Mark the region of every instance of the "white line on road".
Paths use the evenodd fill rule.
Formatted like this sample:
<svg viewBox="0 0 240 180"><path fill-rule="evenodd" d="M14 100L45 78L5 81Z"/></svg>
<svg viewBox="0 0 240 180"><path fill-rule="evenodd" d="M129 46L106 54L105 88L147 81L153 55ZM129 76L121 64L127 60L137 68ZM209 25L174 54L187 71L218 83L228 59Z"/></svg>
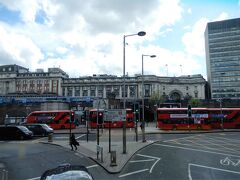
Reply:
<svg viewBox="0 0 240 180"><path fill-rule="evenodd" d="M93 165L86 167L87 169L95 167L96 167L100 166L96 164L94 165Z"/></svg>
<svg viewBox="0 0 240 180"><path fill-rule="evenodd" d="M26 179L29 180L37 180L41 178L42 177L34 177L36 178Z"/></svg>
<svg viewBox="0 0 240 180"><path fill-rule="evenodd" d="M150 172L151 174L154 167L157 163L157 162L161 160L161 158L156 157L147 155L137 154L139 156L151 158L156 159L156 161L152 166L150 170Z"/></svg>
<svg viewBox="0 0 240 180"><path fill-rule="evenodd" d="M149 159L147 160L138 160L128 161L131 163L142 162L155 161L155 159Z"/></svg>
<svg viewBox="0 0 240 180"><path fill-rule="evenodd" d="M199 135L193 135L195 136L190 136L178 138L167 140L166 140L162 142L167 142L174 141L182 139L194 138L198 136L201 136Z"/></svg>
<svg viewBox="0 0 240 180"><path fill-rule="evenodd" d="M213 167L207 166L196 164L189 163L188 166L188 172L189 180L192 180L191 173L191 166L194 166L204 168L216 170L221 171L228 172L236 174L240 174L240 172L234 171L223 169Z"/></svg>
<svg viewBox="0 0 240 180"><path fill-rule="evenodd" d="M136 171L130 173L124 174L119 176L119 178L125 177L131 175L139 173L150 170L148 169L144 169Z"/></svg>
<svg viewBox="0 0 240 180"><path fill-rule="evenodd" d="M209 153L223 155L235 157L240 157L239 155L226 154L226 153L215 152L204 150L194 149L185 147L173 146L174 145L159 144L155 143L157 144L153 144L153 145L158 146L163 146L168 147L181 149L188 150L196 151Z"/></svg>
<svg viewBox="0 0 240 180"><path fill-rule="evenodd" d="M160 158L152 156L140 154L136 154L136 155L144 157L156 159L160 159Z"/></svg>
<svg viewBox="0 0 240 180"><path fill-rule="evenodd" d="M77 137L76 139L78 139L86 135L87 134L82 134L82 135Z"/></svg>

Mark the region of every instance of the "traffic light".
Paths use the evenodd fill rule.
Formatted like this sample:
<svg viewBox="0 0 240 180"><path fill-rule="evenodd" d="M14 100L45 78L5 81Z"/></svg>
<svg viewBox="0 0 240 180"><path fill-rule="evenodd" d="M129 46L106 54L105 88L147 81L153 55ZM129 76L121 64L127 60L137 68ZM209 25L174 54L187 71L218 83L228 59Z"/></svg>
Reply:
<svg viewBox="0 0 240 180"><path fill-rule="evenodd" d="M192 115L191 105L188 105L188 116L189 118L193 116Z"/></svg>
<svg viewBox="0 0 240 180"><path fill-rule="evenodd" d="M74 122L74 112L72 110L70 120L72 122Z"/></svg>
<svg viewBox="0 0 240 180"><path fill-rule="evenodd" d="M98 124L102 124L103 122L103 112L98 112Z"/></svg>
<svg viewBox="0 0 240 180"><path fill-rule="evenodd" d="M137 102L135 105L135 112L138 113L139 111L139 104Z"/></svg>

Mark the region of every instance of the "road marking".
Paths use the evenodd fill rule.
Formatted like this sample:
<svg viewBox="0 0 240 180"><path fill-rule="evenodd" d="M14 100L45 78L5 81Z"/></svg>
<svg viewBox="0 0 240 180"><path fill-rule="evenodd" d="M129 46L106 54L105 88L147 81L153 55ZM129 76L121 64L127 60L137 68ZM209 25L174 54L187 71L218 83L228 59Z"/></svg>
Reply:
<svg viewBox="0 0 240 180"><path fill-rule="evenodd" d="M236 167L236 166L240 165L240 160L239 159L235 159L236 162L233 162L235 161L227 157L224 159L220 160L220 164L225 165L223 166L227 165L227 166L231 165Z"/></svg>
<svg viewBox="0 0 240 180"><path fill-rule="evenodd" d="M140 154L136 154L136 155L144 157L153 158L151 159L156 159L156 161L152 166L150 170L150 172L151 174L154 167L157 163L157 162L161 160L162 159L157 157L146 155Z"/></svg>
<svg viewBox="0 0 240 180"><path fill-rule="evenodd" d="M28 179L26 180L37 180L41 178L42 177L37 177Z"/></svg>
<svg viewBox="0 0 240 180"><path fill-rule="evenodd" d="M216 170L221 171L228 172L236 174L240 174L240 172L234 171L223 169L213 167L207 166L196 164L189 163L188 166L188 174L189 180L192 180L191 173L191 166L194 166L204 168Z"/></svg>
<svg viewBox="0 0 240 180"><path fill-rule="evenodd" d="M199 136L201 135L197 135L193 136L190 136L178 138L173 139L169 140L162 141L165 142L174 141L182 139L186 139L191 138L198 136Z"/></svg>
<svg viewBox="0 0 240 180"><path fill-rule="evenodd" d="M147 160L138 160L128 161L131 163L142 162L155 161L155 159L149 159Z"/></svg>
<svg viewBox="0 0 240 180"><path fill-rule="evenodd" d="M158 146L162 146L175 148L187 150L191 150L196 151L209 153L222 155L236 157L240 157L239 155L235 155L218 152L214 152L205 150L194 149L185 147L181 147L172 145L160 144L155 143L155 144L152 145Z"/></svg>
<svg viewBox="0 0 240 180"><path fill-rule="evenodd" d="M240 141L239 140L235 140L221 137L213 137L215 138L211 137L207 137L208 139L212 139L216 141L218 141L222 143L223 141L224 139L225 141L224 140L224 144L230 144L231 146L235 146L239 147L240 143Z"/></svg>
<svg viewBox="0 0 240 180"><path fill-rule="evenodd" d="M69 137L54 137L54 139L69 139Z"/></svg>
<svg viewBox="0 0 240 180"><path fill-rule="evenodd" d="M86 136L86 134L83 134L79 136L75 139L78 139L84 136Z"/></svg>
<svg viewBox="0 0 240 180"><path fill-rule="evenodd" d="M93 165L86 167L87 169L95 167L96 167L100 166L96 164L94 165Z"/></svg>
<svg viewBox="0 0 240 180"><path fill-rule="evenodd" d="M119 176L119 178L125 177L131 175L139 173L150 170L148 169L144 169L140 170L129 173L124 174Z"/></svg>
<svg viewBox="0 0 240 180"><path fill-rule="evenodd" d="M194 139L196 140L200 140L208 142L208 145L210 146L212 143L212 145L216 145L222 147L222 149L213 148L213 147L209 147L205 145L204 145L200 143L194 142L188 139L185 139L185 141L190 141L192 143L196 144L198 147L198 145L202 147L203 146L207 149L220 151L225 152L224 148L225 149L229 149L234 152L238 153L240 151L238 151L234 149L229 148L216 144L204 139ZM179 142L174 140L173 142L167 142L170 143L175 143L180 145L191 146L193 145L191 144L187 143L189 144Z"/></svg>
<svg viewBox="0 0 240 180"><path fill-rule="evenodd" d="M211 141L211 140L202 139L205 141L210 143L210 145L215 145L220 147L224 149L228 149L228 150L235 151L235 152L238 152L238 151L236 151L235 149L229 148L224 146L224 142L222 143L223 145L217 144L217 143ZM213 141L218 141L212 138L209 139L213 139ZM209 137L207 137L208 139ZM219 140L218 140L219 141Z"/></svg>

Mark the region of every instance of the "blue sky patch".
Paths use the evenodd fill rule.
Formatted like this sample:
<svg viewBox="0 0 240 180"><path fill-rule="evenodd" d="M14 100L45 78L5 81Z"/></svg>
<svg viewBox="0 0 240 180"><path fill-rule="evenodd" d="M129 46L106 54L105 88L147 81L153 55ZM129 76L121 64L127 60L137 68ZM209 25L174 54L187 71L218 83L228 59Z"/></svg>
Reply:
<svg viewBox="0 0 240 180"><path fill-rule="evenodd" d="M44 24L47 19L47 17L45 11L41 10L39 10L36 15L35 18L35 22L40 24Z"/></svg>
<svg viewBox="0 0 240 180"><path fill-rule="evenodd" d="M11 25L14 25L18 23L23 22L21 21L20 12L18 11L13 11L8 9L0 3L0 21L2 21L7 23Z"/></svg>

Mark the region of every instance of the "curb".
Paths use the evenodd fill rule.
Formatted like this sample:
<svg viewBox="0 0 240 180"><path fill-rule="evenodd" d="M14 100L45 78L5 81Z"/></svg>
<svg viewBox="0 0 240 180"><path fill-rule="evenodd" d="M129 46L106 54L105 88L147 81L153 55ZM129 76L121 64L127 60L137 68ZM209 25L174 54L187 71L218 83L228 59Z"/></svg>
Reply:
<svg viewBox="0 0 240 180"><path fill-rule="evenodd" d="M192 134L207 133L219 133L234 132L240 132L240 128L239 130L235 129L231 129L233 130L223 130L207 131L185 131L187 130L179 131L163 132L145 132L145 134ZM138 133L141 134L143 133Z"/></svg>

